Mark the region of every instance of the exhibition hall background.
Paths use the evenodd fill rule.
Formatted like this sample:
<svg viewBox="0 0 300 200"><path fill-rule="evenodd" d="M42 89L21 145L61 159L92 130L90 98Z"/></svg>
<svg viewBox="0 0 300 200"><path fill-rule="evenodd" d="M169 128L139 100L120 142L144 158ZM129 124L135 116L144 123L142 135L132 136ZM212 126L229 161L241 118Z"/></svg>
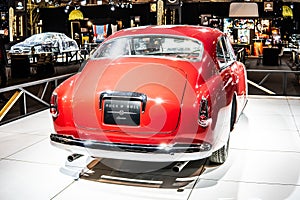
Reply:
<svg viewBox="0 0 300 200"><path fill-rule="evenodd" d="M138 26L147 25L152 25L157 24L156 12L150 12L150 3L143 4L133 4L131 8L123 8L117 7L113 12L110 5L90 6L81 6L80 9L85 19L88 19L98 24L116 23L116 21L122 21L122 28L126 28L131 27L130 20L136 16L140 17L139 18ZM294 12L300 9L300 3L282 2L274 2L274 10L270 12L264 12L264 2L257 2L258 6L259 18L271 19L273 27L277 27L281 29L281 34L287 34L298 33L299 31L300 12ZM210 15L217 19L229 18L229 12L230 2L200 2L198 3L183 3L181 6L181 24L201 25L201 15ZM42 28L43 32L50 31L64 32L65 33L70 34L70 26L68 21L69 13L65 13L65 7L60 7L56 8L50 8L40 9L40 18L42 21ZM282 5L293 5L293 17L288 17L286 18L282 16Z"/></svg>
<svg viewBox="0 0 300 200"><path fill-rule="evenodd" d="M117 0L101 1L91 0L95 3L83 5L81 1L73 0L74 1L56 0L0 0L1 22L1 30L9 26L9 19L14 22L9 27L13 27L10 31L12 34L11 42L18 42L34 34L42 32L49 32L51 31L64 33L72 38L75 38L75 32L79 32L80 37L93 34L91 30L93 25L101 25L114 24L118 25L118 29L127 28L135 26L152 25L157 25L158 8L153 9L153 4L157 4L158 1L130 0ZM170 1L164 0L163 20L163 24L178 24L203 25L203 17L208 16L209 20L220 20L220 22L229 17L230 4L237 1L216 1L214 2L200 1L196 2L192 0ZM238 1L242 3L255 2L258 6L259 17L245 17L248 19L266 19L270 21L270 26L280 28L281 39L285 39L294 33L300 33L299 27L300 15L300 1L285 1L279 0L275 1L265 1L255 0L253 1ZM70 19L70 13L75 10L81 11L82 15L82 19ZM284 6L290 9L292 15L284 16L283 11ZM265 5L266 2L272 2L272 10L266 10ZM13 9L13 17L9 16L9 9ZM75 20L79 25L73 26ZM98 1L102 4L97 6ZM93 42L90 37L89 42ZM169 2L175 2L174 5ZM223 27L217 27L222 30ZM83 40L80 38L80 44Z"/></svg>

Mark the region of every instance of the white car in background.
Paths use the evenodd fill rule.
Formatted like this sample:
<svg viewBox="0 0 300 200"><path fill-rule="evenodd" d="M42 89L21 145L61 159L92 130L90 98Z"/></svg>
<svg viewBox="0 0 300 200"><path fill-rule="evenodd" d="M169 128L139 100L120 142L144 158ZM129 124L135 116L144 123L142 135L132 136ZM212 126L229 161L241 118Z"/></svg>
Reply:
<svg viewBox="0 0 300 200"><path fill-rule="evenodd" d="M12 46L9 52L11 54L38 54L47 52L60 53L71 51L78 51L79 49L78 45L77 45L76 41L70 38L63 33L53 32L46 32L44 33L36 34L31 36L23 41Z"/></svg>

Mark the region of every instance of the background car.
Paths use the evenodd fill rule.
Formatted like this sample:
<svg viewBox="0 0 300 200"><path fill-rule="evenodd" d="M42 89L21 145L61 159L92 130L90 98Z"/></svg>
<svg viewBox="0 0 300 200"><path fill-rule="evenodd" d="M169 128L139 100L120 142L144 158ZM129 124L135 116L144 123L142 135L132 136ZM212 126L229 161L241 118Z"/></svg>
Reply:
<svg viewBox="0 0 300 200"><path fill-rule="evenodd" d="M91 155L92 157L154 162L164 162L187 161L207 158L216 163L224 163L227 157L230 134L247 101L247 94L246 73L244 64L237 61L230 43L226 35L216 29L196 26L150 26L127 29L118 32L109 37L101 44L88 61L82 71L65 81L53 92L50 111L53 117L55 132L50 135L52 144L77 154Z"/></svg>
<svg viewBox="0 0 300 200"><path fill-rule="evenodd" d="M12 54L30 54L34 53L36 54L48 52L52 52L61 53L67 51L74 51L79 50L79 48L75 40L72 39L67 36L63 33L51 32L45 32L47 33L42 33L33 35L21 42L16 44L11 47L9 53Z"/></svg>

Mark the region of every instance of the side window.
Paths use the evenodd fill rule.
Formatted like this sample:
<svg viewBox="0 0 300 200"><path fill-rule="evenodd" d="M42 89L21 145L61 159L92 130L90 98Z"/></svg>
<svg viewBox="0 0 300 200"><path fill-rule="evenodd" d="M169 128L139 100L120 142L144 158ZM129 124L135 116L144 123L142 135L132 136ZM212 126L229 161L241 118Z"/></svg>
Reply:
<svg viewBox="0 0 300 200"><path fill-rule="evenodd" d="M227 65L224 51L223 46L222 39L220 39L217 44L217 50L216 48L217 58L221 69L225 67L227 66L225 65Z"/></svg>
<svg viewBox="0 0 300 200"><path fill-rule="evenodd" d="M231 44L229 39L228 38L228 37L223 38L225 39L226 44L228 53L230 57L230 61L232 62L236 60L236 56L233 48Z"/></svg>
<svg viewBox="0 0 300 200"><path fill-rule="evenodd" d="M217 58L219 62L220 68L222 69L228 66L235 61L235 55L232 47L230 43L227 43L230 41L225 37L221 37L218 42L217 45Z"/></svg>
<svg viewBox="0 0 300 200"><path fill-rule="evenodd" d="M224 48L224 54L227 61L230 60L230 55L228 51L227 45L225 40L223 36L221 39L223 50Z"/></svg>

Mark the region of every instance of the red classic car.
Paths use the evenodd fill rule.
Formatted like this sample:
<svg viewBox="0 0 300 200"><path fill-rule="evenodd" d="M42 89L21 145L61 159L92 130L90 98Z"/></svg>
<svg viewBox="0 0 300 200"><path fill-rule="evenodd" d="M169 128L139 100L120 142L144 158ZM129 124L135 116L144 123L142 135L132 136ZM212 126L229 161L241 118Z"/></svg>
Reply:
<svg viewBox="0 0 300 200"><path fill-rule="evenodd" d="M69 78L56 88L52 95L50 110L53 117L55 132L50 136L51 144L77 154L83 154L98 158L107 158L157 162L186 161L207 158L216 163L224 163L228 153L229 136L247 101L247 90L245 66L236 60L236 56L228 38L219 30L206 27L183 25L149 26L125 29L117 32L105 40L94 53L80 72Z"/></svg>

